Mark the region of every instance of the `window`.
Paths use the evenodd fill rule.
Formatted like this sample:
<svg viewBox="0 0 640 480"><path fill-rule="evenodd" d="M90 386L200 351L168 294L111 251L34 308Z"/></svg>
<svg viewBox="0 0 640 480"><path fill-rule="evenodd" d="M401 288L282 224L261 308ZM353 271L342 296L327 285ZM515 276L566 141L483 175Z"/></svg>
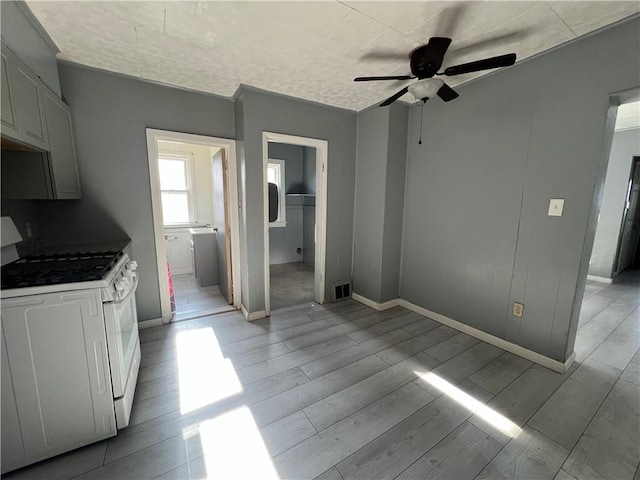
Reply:
<svg viewBox="0 0 640 480"><path fill-rule="evenodd" d="M267 182L276 184L278 195L278 214L276 222L269 222L270 227L286 227L286 207L285 184L285 164L284 160L270 159L269 158L267 166Z"/></svg>
<svg viewBox="0 0 640 480"><path fill-rule="evenodd" d="M159 161L160 182L163 216L163 220L165 225L194 223L196 221L195 214L193 185L191 179L192 154L171 154L159 153Z"/></svg>

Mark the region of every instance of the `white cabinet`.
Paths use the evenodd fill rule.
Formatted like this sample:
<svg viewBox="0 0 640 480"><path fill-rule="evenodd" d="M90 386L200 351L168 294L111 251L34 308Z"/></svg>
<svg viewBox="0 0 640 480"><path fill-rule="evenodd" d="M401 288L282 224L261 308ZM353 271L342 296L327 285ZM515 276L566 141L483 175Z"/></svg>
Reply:
<svg viewBox="0 0 640 480"><path fill-rule="evenodd" d="M71 291L7 299L3 300L1 309L2 331L2 473L114 435L116 427L102 304L100 290Z"/></svg>
<svg viewBox="0 0 640 480"><path fill-rule="evenodd" d="M2 45L1 80L2 86L1 131L3 139L3 154L2 174L3 178L3 198L12 199L81 199L80 183L69 107L54 93L6 46ZM8 150L12 155L4 155Z"/></svg>
<svg viewBox="0 0 640 480"><path fill-rule="evenodd" d="M13 85L9 78L9 65L10 61L8 53L2 47L1 58L1 75L0 79L1 91L1 126L2 134L6 134L15 138L19 138L18 126L17 126L14 103L14 99L15 95L13 91Z"/></svg>
<svg viewBox="0 0 640 480"><path fill-rule="evenodd" d="M172 275L190 274L194 272L193 261L193 257L191 249L191 235L187 228L165 228L165 238L166 256L169 263Z"/></svg>
<svg viewBox="0 0 640 480"><path fill-rule="evenodd" d="M6 46L2 45L3 90L2 95L3 104L7 99L11 108L2 107L2 134L27 145L46 150L49 146L43 106L43 93L47 88L35 74L14 54Z"/></svg>
<svg viewBox="0 0 640 480"><path fill-rule="evenodd" d="M68 106L52 92L48 91L43 94L43 104L49 137L49 158L53 197L59 199L76 199L81 197L80 183L78 173L70 110Z"/></svg>

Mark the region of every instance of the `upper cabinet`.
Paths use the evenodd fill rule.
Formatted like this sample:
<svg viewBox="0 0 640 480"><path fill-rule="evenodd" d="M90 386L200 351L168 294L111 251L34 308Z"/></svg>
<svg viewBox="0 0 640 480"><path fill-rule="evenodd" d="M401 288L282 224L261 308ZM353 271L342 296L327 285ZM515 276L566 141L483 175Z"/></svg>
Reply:
<svg viewBox="0 0 640 480"><path fill-rule="evenodd" d="M52 190L54 198L63 199L77 199L81 197L80 184L76 160L75 147L72 130L71 114L68 106L52 92L46 91L43 96L43 104L49 139L49 152L50 171L52 179Z"/></svg>
<svg viewBox="0 0 640 480"><path fill-rule="evenodd" d="M32 161L23 163L18 160L19 156L8 156L2 167L2 174L11 178L3 178L3 187L11 184L12 188L3 189L2 198L43 199L47 198L62 199L79 199L81 195L70 111L68 106L53 92L8 48L2 44L1 73L2 101L0 122L4 148L6 143L18 146L10 150L27 150L43 152L41 156L24 157ZM38 166L33 164L35 158L42 158L36 162ZM30 185L30 188L20 188L25 185Z"/></svg>
<svg viewBox="0 0 640 480"><path fill-rule="evenodd" d="M11 106L5 119L5 107L2 108L2 134L31 146L45 150L49 147L43 107L43 93L47 88L35 74L16 56L6 46L2 45L2 59L3 77L2 96L3 104L6 96ZM5 125L10 127L5 132Z"/></svg>
<svg viewBox="0 0 640 480"><path fill-rule="evenodd" d="M8 64L10 61L8 57L5 53L5 49L3 46L1 54L1 76L0 80L1 90L1 123L2 133L16 137L19 136L15 112L15 108L13 103L15 95L12 89L12 85L9 80L9 68Z"/></svg>

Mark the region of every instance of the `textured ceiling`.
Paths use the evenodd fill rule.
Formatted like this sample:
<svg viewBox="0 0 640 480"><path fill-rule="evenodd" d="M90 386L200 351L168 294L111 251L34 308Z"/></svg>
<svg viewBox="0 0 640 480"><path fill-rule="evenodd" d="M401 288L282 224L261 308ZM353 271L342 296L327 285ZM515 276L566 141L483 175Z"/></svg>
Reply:
<svg viewBox="0 0 640 480"><path fill-rule="evenodd" d="M454 40L446 56L443 67L515 51L521 60L634 14L640 10L639 1L487 1L461 2L428 1L418 2L305 1L301 2L135 1L31 1L26 2L60 50L59 59L167 84L232 97L240 84L357 111L388 97L409 82L383 82L353 83L355 76L409 74L408 60L374 60L365 58L372 51L392 51L404 54L436 35L449 36ZM449 77L447 81L452 87L475 77L478 73ZM402 98L412 102L410 94Z"/></svg>

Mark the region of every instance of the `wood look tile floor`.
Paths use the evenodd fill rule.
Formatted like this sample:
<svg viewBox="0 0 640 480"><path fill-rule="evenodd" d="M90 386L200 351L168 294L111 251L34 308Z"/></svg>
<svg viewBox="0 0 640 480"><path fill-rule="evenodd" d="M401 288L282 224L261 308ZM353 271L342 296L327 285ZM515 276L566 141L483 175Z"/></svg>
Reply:
<svg viewBox="0 0 640 480"><path fill-rule="evenodd" d="M274 311L272 317L247 324L238 312L226 313L141 331L143 359L130 426L113 438L9 474L5 478L182 479L217 478L368 479L404 478L639 479L640 454L640 276L633 274L626 283L608 285L587 283L576 348L579 359L565 375L558 374L424 317L398 307L380 313L353 301L324 305L306 304Z"/></svg>
<svg viewBox="0 0 640 480"><path fill-rule="evenodd" d="M192 273L187 275L177 275L172 277L176 309L172 321L176 322L213 314L234 310L233 306L230 306L221 293L218 285L214 285L205 287L201 287L198 281Z"/></svg>

